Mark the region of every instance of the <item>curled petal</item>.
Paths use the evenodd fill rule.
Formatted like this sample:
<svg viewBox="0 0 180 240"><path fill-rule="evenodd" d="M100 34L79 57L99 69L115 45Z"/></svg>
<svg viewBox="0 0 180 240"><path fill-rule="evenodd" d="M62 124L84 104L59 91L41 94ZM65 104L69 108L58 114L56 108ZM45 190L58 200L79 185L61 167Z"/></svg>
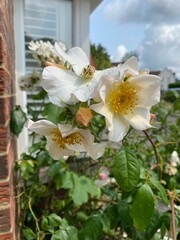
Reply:
<svg viewBox="0 0 180 240"><path fill-rule="evenodd" d="M55 43L55 46L56 52L59 57L63 57L65 60L71 64L76 74L79 75L82 73L82 70L85 66L89 65L89 60L87 56L83 50L81 48L77 47L72 48L66 52L61 49L57 43Z"/></svg>
<svg viewBox="0 0 180 240"><path fill-rule="evenodd" d="M28 120L26 124L26 127L31 130L41 135L45 135L43 136L48 135L46 136L51 135L53 129L58 127L54 124L46 120L40 120L36 122L31 121L33 120Z"/></svg>

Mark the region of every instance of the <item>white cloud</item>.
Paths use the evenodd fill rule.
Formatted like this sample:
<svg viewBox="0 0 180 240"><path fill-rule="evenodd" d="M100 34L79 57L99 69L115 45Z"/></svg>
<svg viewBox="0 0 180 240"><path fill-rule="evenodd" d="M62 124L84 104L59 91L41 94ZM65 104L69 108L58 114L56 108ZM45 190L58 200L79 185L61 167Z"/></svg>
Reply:
<svg viewBox="0 0 180 240"><path fill-rule="evenodd" d="M107 18L122 23L140 23L140 22L144 24L151 23L177 23L180 19L180 1L174 0L145 0L147 1L139 0L113 0L110 2L108 2L104 10L104 13Z"/></svg>
<svg viewBox="0 0 180 240"><path fill-rule="evenodd" d="M153 69L161 69L165 67L168 67L175 70L180 70L180 24L176 24L178 25L165 25L149 26L146 30L145 34L146 36L140 47L139 51L140 55L140 59L142 67Z"/></svg>
<svg viewBox="0 0 180 240"><path fill-rule="evenodd" d="M115 54L112 56L111 57L111 61L114 62L120 62L121 60L128 51L127 50L125 46L123 45L119 45L116 50Z"/></svg>
<svg viewBox="0 0 180 240"><path fill-rule="evenodd" d="M104 10L105 17L110 21L122 26L127 29L131 29L133 25L133 30L134 38L136 38L136 34L139 34L134 31L139 26L143 26L144 30L144 38L141 43L139 49L134 49L139 55L141 66L143 68L148 68L152 70L158 70L167 67L175 71L178 77L180 78L180 1L174 0L115 0L105 0L106 4ZM122 45L120 45L117 50L115 55L111 58L117 60L122 58L122 51L124 54L129 51ZM133 38L132 34L130 38Z"/></svg>

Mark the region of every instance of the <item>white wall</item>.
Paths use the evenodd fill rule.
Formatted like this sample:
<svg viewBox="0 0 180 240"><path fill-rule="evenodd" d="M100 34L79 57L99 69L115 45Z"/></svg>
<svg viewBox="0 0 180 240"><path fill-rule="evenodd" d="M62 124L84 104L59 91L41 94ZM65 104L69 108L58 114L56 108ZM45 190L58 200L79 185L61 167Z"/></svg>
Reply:
<svg viewBox="0 0 180 240"><path fill-rule="evenodd" d="M81 47L86 53L90 58L90 50L89 27L90 19L89 19L91 11L91 1L87 0L74 0L73 3L73 21L72 25L73 33L72 45L75 46Z"/></svg>

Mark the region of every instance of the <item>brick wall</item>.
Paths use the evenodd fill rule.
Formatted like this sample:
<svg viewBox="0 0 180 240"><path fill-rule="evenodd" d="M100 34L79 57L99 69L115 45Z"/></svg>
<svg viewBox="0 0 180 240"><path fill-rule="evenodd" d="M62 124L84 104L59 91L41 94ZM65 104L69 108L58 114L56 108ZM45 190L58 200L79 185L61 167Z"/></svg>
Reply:
<svg viewBox="0 0 180 240"><path fill-rule="evenodd" d="M15 103L15 64L14 47L13 24L13 0L0 0L0 240L15 240L15 208L13 190L14 186L13 175L13 165L16 158L16 142L13 136L11 136L9 122L10 124L10 112L13 107Z"/></svg>

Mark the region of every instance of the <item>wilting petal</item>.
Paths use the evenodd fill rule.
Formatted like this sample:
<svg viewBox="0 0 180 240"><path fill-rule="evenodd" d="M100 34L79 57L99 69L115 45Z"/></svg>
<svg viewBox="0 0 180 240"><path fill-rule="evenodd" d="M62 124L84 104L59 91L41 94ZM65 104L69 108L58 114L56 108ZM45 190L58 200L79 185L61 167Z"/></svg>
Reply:
<svg viewBox="0 0 180 240"><path fill-rule="evenodd" d="M132 127L138 130L144 130L153 126L150 125L150 108L149 108L138 107L133 109L133 113L130 112L130 113L124 116L125 118L129 123Z"/></svg>

